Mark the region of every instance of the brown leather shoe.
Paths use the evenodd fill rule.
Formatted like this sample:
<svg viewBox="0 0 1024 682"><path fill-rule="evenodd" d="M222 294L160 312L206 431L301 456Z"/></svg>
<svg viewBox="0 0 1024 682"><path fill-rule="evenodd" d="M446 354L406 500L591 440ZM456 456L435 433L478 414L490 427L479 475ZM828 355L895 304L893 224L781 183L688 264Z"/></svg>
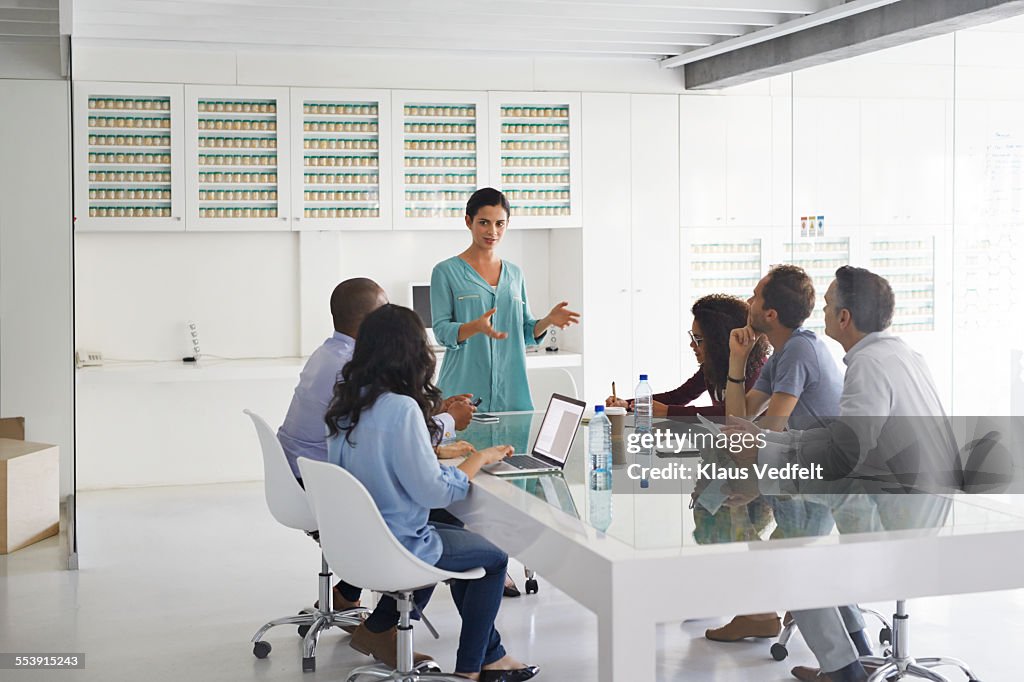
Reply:
<svg viewBox="0 0 1024 682"><path fill-rule="evenodd" d="M781 632L781 622L777 615L771 620L759 620L743 615L735 617L726 625L719 628L707 629L705 635L707 639L720 642L734 642L749 638L774 638Z"/></svg>
<svg viewBox="0 0 1024 682"><path fill-rule="evenodd" d="M818 669L805 666L797 666L790 671L794 677L802 682L831 682L831 678L827 673L823 673Z"/></svg>
<svg viewBox="0 0 1024 682"><path fill-rule="evenodd" d="M358 652L372 656L392 669L397 669L397 628L393 626L390 630L380 633L369 632L364 623L358 626L352 634L349 645ZM434 660L430 656L416 652L414 652L414 665L425 661Z"/></svg>

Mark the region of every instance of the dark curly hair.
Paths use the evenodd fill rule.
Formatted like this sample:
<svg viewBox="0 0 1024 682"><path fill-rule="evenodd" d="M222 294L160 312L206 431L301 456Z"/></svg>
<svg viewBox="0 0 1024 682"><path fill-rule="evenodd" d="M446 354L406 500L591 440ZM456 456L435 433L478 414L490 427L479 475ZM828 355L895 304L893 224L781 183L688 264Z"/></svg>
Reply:
<svg viewBox="0 0 1024 682"><path fill-rule="evenodd" d="M342 369L325 416L325 420L331 438L343 431L349 443L354 445L351 435L359 421L362 411L370 408L383 393L390 393L412 397L423 412L424 420L433 442L440 434L441 428L431 417L438 412L441 405L441 392L432 382L436 361L435 355L429 346L424 326L416 313L407 308L387 303L368 315L361 323L352 358Z"/></svg>
<svg viewBox="0 0 1024 682"><path fill-rule="evenodd" d="M692 306L691 311L703 335L702 347L705 359L702 368L706 382L710 389L714 399L721 402L724 398L729 367L729 339L732 330L746 326L749 308L748 304L739 298L723 294L711 294L698 299ZM744 379L748 379L761 369L767 359L769 348L766 339L762 337L756 341L748 358Z"/></svg>

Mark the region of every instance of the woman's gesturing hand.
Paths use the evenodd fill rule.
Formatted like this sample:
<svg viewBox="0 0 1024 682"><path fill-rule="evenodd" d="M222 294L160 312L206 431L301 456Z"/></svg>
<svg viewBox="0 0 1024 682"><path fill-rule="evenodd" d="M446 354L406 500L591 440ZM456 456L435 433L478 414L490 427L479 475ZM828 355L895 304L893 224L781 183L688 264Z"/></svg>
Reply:
<svg viewBox="0 0 1024 682"><path fill-rule="evenodd" d="M474 327L474 331L484 334L489 337L500 340L508 338L508 333L495 330L492 325L492 317L496 312L496 308L492 308L471 323Z"/></svg>
<svg viewBox="0 0 1024 682"><path fill-rule="evenodd" d="M572 324L577 324L579 321L580 314L567 308L569 302L563 301L552 308L547 317L546 320L551 326L555 326L561 329L564 329Z"/></svg>

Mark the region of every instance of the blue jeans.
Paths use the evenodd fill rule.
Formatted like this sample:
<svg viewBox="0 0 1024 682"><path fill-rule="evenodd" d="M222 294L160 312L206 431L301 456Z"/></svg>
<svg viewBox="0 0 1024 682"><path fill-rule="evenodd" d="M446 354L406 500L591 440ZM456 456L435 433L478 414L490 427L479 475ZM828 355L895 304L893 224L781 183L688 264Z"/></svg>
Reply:
<svg viewBox="0 0 1024 682"><path fill-rule="evenodd" d="M474 580L452 580L449 584L453 599L462 619L462 625L456 661L455 671L461 673L478 673L484 665L493 663L506 655L494 623L501 602L508 560L507 554L482 537L463 528L441 523L432 523L442 539L443 551L435 566L444 570L458 572L481 566L485 571L484 577ZM382 632L392 627L398 620L397 606L391 597L382 597L376 608L366 621L366 627L373 632ZM414 601L421 610L425 607L433 591L431 587L414 592Z"/></svg>

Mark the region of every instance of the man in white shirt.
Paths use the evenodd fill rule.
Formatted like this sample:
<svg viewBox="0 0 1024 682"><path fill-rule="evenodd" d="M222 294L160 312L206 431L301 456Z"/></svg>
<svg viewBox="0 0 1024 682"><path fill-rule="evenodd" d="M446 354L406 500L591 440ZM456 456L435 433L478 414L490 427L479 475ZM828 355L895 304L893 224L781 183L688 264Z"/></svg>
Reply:
<svg viewBox="0 0 1024 682"><path fill-rule="evenodd" d="M795 484L777 492L784 494L798 493L829 504L840 533L870 532L934 527L943 523L949 507L948 499L933 494L960 489L963 478L956 445L933 380L923 357L889 331L896 301L888 281L864 269L844 266L837 273L825 296L825 332L844 347L847 368L840 404L840 417L825 429L765 434L769 444L756 455L759 463L774 466L796 461L803 466L821 465L825 483ZM791 671L801 682L863 682L869 676L857 656L867 654L850 639L837 608L793 612L797 623L812 621L817 627L800 629L822 670L800 666ZM826 614L830 614L831 626L820 625Z"/></svg>

